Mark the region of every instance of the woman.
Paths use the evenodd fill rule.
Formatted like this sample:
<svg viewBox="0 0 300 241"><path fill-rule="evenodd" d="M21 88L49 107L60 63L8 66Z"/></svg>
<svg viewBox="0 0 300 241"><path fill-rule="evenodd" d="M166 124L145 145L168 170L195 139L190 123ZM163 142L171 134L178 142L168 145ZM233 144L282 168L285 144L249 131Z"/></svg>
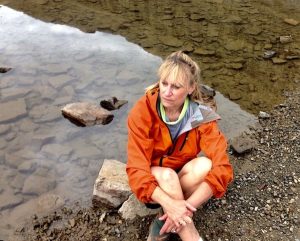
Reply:
<svg viewBox="0 0 300 241"><path fill-rule="evenodd" d="M202 240L194 225L192 217L196 209L212 197L223 197L228 184L233 178L233 172L226 152L227 144L223 135L219 130L216 121L220 118L211 108L201 104L201 95L199 89L200 70L197 64L187 55L180 51L174 53L167 57L158 70L159 82L147 88L146 93L135 105L128 115L128 160L126 169L131 189L139 200L151 208L161 206L164 213L156 218L151 225L148 241L161 240L167 240L170 232L178 234L183 241L195 241ZM206 156L197 157L201 150Z"/></svg>

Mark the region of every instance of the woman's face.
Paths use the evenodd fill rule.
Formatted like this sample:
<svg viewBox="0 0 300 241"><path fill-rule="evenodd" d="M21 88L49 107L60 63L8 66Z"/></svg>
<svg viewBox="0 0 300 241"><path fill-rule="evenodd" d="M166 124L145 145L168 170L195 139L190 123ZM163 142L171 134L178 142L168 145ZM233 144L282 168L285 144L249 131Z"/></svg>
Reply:
<svg viewBox="0 0 300 241"><path fill-rule="evenodd" d="M170 110L179 111L180 113L183 104L187 95L192 93L194 89L194 87L189 85L188 80L178 81L175 82L170 79L171 78L167 78L159 81L160 97L160 99L163 105L166 110Z"/></svg>

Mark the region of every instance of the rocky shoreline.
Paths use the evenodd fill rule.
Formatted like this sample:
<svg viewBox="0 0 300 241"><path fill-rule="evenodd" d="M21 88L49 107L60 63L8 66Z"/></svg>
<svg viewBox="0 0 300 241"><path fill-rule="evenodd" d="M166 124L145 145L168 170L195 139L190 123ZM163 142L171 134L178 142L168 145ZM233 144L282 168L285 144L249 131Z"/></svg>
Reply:
<svg viewBox="0 0 300 241"><path fill-rule="evenodd" d="M268 118L260 119L261 128L254 131L250 136L257 144L252 151L242 155L231 153L230 157L235 171L235 180L230 186L225 198L209 201L203 208L198 210L194 218L197 227L203 235L209 240L296 240L300 238L300 221L299 217L300 211L300 201L299 197L300 189L300 146L299 141L300 131L299 126L300 108L300 90L286 94L286 102L275 107ZM64 207L46 216L33 216L27 226L18 229L13 240L100 240L145 240L152 217L138 218L131 221L126 221L121 218L116 210L94 209L90 207L83 207L78 204L72 206ZM174 234L170 240L179 240Z"/></svg>

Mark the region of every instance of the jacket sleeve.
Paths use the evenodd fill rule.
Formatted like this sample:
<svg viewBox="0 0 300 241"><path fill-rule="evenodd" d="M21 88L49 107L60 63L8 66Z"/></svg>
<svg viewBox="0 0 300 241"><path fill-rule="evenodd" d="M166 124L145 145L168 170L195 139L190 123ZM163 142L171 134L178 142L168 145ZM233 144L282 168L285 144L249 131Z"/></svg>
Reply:
<svg viewBox="0 0 300 241"><path fill-rule="evenodd" d="M131 189L138 199L142 202L147 203L151 201L151 197L154 190L158 185L158 184L155 178L151 173L150 167L151 165L151 158L153 150L153 140L149 136L151 125L151 118L149 113L145 113L145 111L140 108L134 107L130 113L128 117L128 144L127 149L128 159L126 167L126 171L128 176L129 185Z"/></svg>
<svg viewBox="0 0 300 241"><path fill-rule="evenodd" d="M229 162L229 158L227 154L227 142L223 134L219 131L216 120L202 125L199 127L201 133L200 146L202 150L206 155L212 162L212 168L206 177L205 180L210 186L212 188L213 194L216 198L222 197L225 193L228 185L233 179L233 170L231 165Z"/></svg>

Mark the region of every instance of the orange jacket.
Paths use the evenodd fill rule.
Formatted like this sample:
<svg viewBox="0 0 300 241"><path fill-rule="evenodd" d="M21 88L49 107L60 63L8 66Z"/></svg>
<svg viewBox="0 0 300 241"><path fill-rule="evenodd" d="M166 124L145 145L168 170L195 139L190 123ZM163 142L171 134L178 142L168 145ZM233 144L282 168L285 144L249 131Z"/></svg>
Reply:
<svg viewBox="0 0 300 241"><path fill-rule="evenodd" d="M158 185L157 181L150 171L150 166L159 166L168 167L177 170L183 167L187 162L196 157L202 150L209 159L212 160L212 168L205 179L212 189L214 196L219 197L223 196L226 190L228 183L232 181L233 177L233 171L226 151L227 147L227 143L225 138L218 128L216 121L220 117L213 111L207 107L199 105L199 109L201 113L192 123L192 128L187 129L188 131L179 135L177 139L173 142L168 128L158 115L156 106L158 97L158 89L148 92L137 102L130 112L128 118L128 160L126 168L130 187L140 201L146 203L151 202L151 197L154 190Z"/></svg>

